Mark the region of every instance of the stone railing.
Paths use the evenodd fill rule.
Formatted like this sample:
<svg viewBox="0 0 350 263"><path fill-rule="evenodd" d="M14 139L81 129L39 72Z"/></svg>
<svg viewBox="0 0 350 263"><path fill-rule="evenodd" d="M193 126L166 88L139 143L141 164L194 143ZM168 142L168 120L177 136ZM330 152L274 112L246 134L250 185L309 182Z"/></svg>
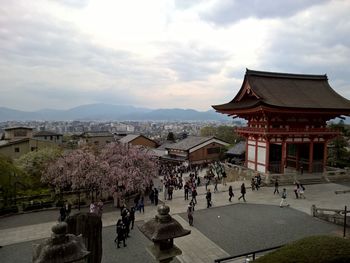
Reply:
<svg viewBox="0 0 350 263"><path fill-rule="evenodd" d="M344 221L345 222L347 227L350 226L349 222L350 218L349 214L350 212L350 211L346 210L346 206L345 209L334 209L322 208L318 208L314 205L312 205L311 210L311 216L316 217L338 225L344 225ZM345 215L346 213L346 217L345 219Z"/></svg>
<svg viewBox="0 0 350 263"><path fill-rule="evenodd" d="M227 181L235 181L252 180L250 179L259 173L259 172L254 171L246 167L238 165L232 164L225 164L225 171L228 177ZM264 180L264 174L260 173L262 177L263 182Z"/></svg>
<svg viewBox="0 0 350 263"><path fill-rule="evenodd" d="M323 174L325 179L329 182L346 181L350 181L350 168L341 169L339 168L327 167L326 172L325 170Z"/></svg>

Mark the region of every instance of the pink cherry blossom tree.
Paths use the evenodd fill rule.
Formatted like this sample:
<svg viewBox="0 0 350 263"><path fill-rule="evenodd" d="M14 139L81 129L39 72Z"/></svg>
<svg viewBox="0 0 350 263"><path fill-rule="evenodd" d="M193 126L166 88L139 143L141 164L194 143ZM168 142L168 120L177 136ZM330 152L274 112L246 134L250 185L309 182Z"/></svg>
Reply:
<svg viewBox="0 0 350 263"><path fill-rule="evenodd" d="M83 189L88 190L92 193L103 190L111 194L118 192L119 197L127 193L143 191L152 184L152 179L157 176L158 168L158 163L146 148L126 145L118 143L110 143L98 153L86 148L71 151L64 154L53 163L48 166L42 177L42 181L60 189L68 188L79 191Z"/></svg>
<svg viewBox="0 0 350 263"><path fill-rule="evenodd" d="M99 156L99 161L101 172L104 176L102 181L104 190L106 190L110 193L115 193L113 192L123 189L122 193L131 192L136 192L143 191L152 184L152 179L157 176L158 168L158 163L146 148L118 143L110 143L102 150Z"/></svg>
<svg viewBox="0 0 350 263"><path fill-rule="evenodd" d="M41 180L45 183L47 183L62 191L63 189L70 188L71 190L78 191L79 204L80 206L80 191L83 189L88 190L92 193L98 190L101 186L101 179L99 173L99 169L96 157L89 149L85 148L86 149L80 149L67 152L57 159L57 161L48 165L46 170L43 174Z"/></svg>

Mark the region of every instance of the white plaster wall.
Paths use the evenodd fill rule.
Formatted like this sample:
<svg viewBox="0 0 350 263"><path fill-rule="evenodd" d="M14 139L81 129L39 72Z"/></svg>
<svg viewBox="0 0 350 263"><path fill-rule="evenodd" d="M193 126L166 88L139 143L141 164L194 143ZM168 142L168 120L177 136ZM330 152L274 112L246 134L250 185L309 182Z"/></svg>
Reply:
<svg viewBox="0 0 350 263"><path fill-rule="evenodd" d="M248 160L256 162L255 161L255 146L248 145Z"/></svg>
<svg viewBox="0 0 350 263"><path fill-rule="evenodd" d="M261 165L257 165L257 171L264 173L265 173L265 166Z"/></svg>
<svg viewBox="0 0 350 263"><path fill-rule="evenodd" d="M255 164L250 162L248 162L248 168L254 170L255 170Z"/></svg>
<svg viewBox="0 0 350 263"><path fill-rule="evenodd" d="M258 147L258 155L257 159L258 163L264 163L265 165L266 159L266 148L264 148Z"/></svg>

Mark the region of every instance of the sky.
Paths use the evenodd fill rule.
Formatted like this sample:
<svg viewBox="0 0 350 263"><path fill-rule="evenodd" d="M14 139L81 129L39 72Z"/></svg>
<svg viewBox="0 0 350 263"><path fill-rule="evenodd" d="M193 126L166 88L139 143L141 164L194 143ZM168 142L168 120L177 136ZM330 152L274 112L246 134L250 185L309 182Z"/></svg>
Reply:
<svg viewBox="0 0 350 263"><path fill-rule="evenodd" d="M350 1L346 0L240 0L49 0L2 0L0 7L0 107L31 111L47 108L56 109L66 109L81 105L96 103L131 105L149 108L188 108L207 111L212 105L226 103L234 97L240 88L247 68L254 70L309 74L327 74L331 85L339 94L350 100Z"/></svg>

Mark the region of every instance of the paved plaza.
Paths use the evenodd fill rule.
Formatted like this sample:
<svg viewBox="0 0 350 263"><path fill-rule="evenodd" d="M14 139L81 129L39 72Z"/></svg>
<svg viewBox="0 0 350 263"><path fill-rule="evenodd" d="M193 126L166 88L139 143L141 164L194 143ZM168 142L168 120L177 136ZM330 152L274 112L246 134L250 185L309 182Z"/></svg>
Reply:
<svg viewBox="0 0 350 263"><path fill-rule="evenodd" d="M194 216L194 227L189 227L185 213L188 203L183 197L183 191L175 191L173 200L164 202L170 206L171 214L186 228L192 231L191 235L176 239L175 243L184 253L176 258L178 262L212 262L218 258L282 244L307 236L319 234L327 234L342 235L342 228L310 216L311 205L326 208L337 208L342 209L346 205L350 207L350 194L335 194L334 190L350 190L349 184L336 184L332 183L312 185L306 185L305 199L295 199L293 192L293 186L287 186L288 195L287 199L291 207L279 208L280 197L273 194L273 187L264 187L257 191L248 190L246 197L247 203L238 201L240 182L234 182L225 186L219 185L219 192L213 195L213 208L206 209L205 186L198 187L198 202ZM16 262L31 262L32 244L51 236L51 226L55 224L58 216L58 209L0 218L0 243L3 247L0 251L1 262L5 263ZM107 205L102 218L103 224L103 262L155 262L146 250L146 246L152 244L136 229L132 230L131 237L127 241L127 248L116 249L113 242L115 235L115 224L120 212L111 205ZM155 216L156 206L146 206L144 214L136 214L137 225ZM233 185L235 196L233 202L228 201L228 185ZM162 192L159 197L162 199Z"/></svg>

